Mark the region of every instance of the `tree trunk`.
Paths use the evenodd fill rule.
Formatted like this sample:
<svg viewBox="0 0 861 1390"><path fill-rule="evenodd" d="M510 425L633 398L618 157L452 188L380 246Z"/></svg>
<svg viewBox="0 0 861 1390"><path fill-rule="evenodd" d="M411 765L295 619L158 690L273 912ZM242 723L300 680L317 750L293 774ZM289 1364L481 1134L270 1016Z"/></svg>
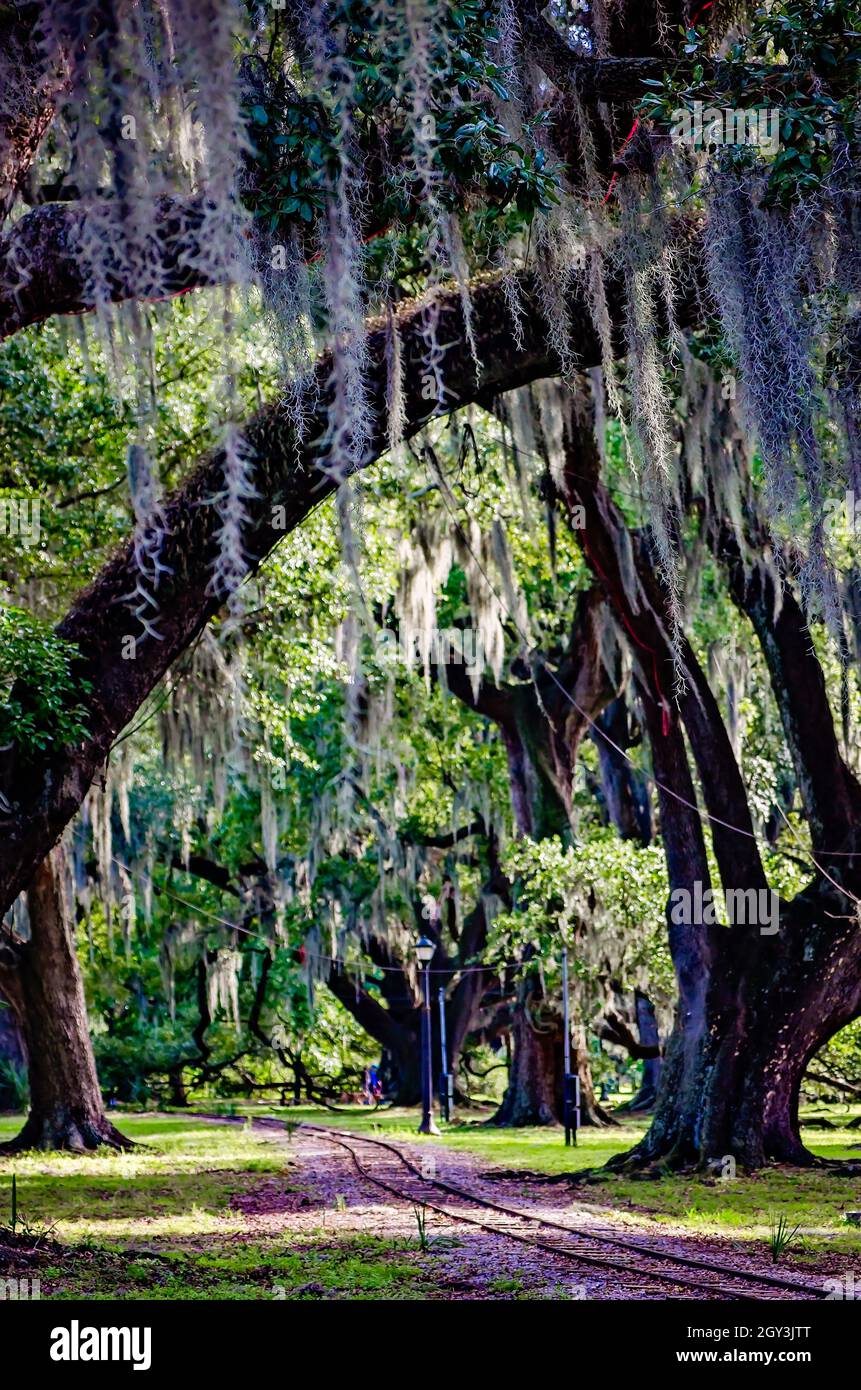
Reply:
<svg viewBox="0 0 861 1390"><path fill-rule="evenodd" d="M638 841L645 846L652 842L653 830L648 785L624 754L632 745L629 716L624 696L619 696L596 716L592 736L599 758L602 794L608 820L618 831L621 838ZM600 730L607 736L602 738Z"/></svg>
<svg viewBox="0 0 861 1390"><path fill-rule="evenodd" d="M169 1099L171 1105L178 1108L187 1107L189 1103L184 1081L184 1066L175 1066L168 1071Z"/></svg>
<svg viewBox="0 0 861 1390"><path fill-rule="evenodd" d="M88 1028L83 988L66 895L63 850L57 846L38 869L27 892L31 937L17 950L16 998L28 1059L30 1110L26 1125L16 1138L2 1148L7 1152L28 1149L86 1151L105 1145L121 1149L131 1146L105 1116Z"/></svg>
<svg viewBox="0 0 861 1390"><path fill-rule="evenodd" d="M800 1137L798 1111L800 1085L810 1060L835 1033L861 1014L861 935L834 893L797 897L781 916L779 933L761 936L756 926L724 928L727 948L711 977L700 1019L686 1009L684 996L667 1050L653 1124L641 1143L620 1165L661 1162L725 1167L729 1158L745 1169L754 1169L774 1160L809 1166L818 1161L805 1149Z"/></svg>
<svg viewBox="0 0 861 1390"><path fill-rule="evenodd" d="M571 1057L572 1071L576 1072L580 1083L580 1124L584 1127L600 1127L611 1126L616 1123L612 1116L602 1108L595 1093L585 1029L582 1025L575 1025L572 1031L572 1046Z"/></svg>
<svg viewBox="0 0 861 1390"><path fill-rule="evenodd" d="M635 1096L623 1107L627 1111L645 1111L654 1109L657 1097L664 1059L659 1055L644 1058L641 1085ZM635 1004L639 1041L643 1047L660 1047L660 1038L654 1006L649 998L640 990L635 990Z"/></svg>
<svg viewBox="0 0 861 1390"><path fill-rule="evenodd" d="M539 1015L541 1000L539 979L535 976L527 976L521 983L513 1012L512 1029L513 1053L508 1085L501 1105L492 1122L500 1126L533 1126L554 1125L560 1122L562 1110L563 1038L558 1019L542 1020Z"/></svg>
<svg viewBox="0 0 861 1390"><path fill-rule="evenodd" d="M422 1087L420 1062L421 1050L420 1033L406 1035L403 1047L384 1049L381 1056L380 1070L384 1096L386 1100L402 1106L413 1106L421 1103Z"/></svg>
<svg viewBox="0 0 861 1390"><path fill-rule="evenodd" d="M500 1126L554 1125L563 1122L564 1033L562 1020L556 1011L545 1008L539 978L528 975L521 983L513 1010L511 1032L513 1052L505 1096L492 1122ZM583 1029L575 1027L573 1031L570 1066L580 1079L581 1124L585 1126L610 1124L612 1119L601 1109L595 1096Z"/></svg>

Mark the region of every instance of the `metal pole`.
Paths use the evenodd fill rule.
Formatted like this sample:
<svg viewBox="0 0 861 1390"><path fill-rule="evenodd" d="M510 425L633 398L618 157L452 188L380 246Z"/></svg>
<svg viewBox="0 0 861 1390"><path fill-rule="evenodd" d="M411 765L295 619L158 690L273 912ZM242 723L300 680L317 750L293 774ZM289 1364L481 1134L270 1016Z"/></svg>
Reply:
<svg viewBox="0 0 861 1390"><path fill-rule="evenodd" d="M431 1014L429 970L427 965L422 969L423 983L423 998L421 1042L422 1102L422 1119L419 1129L420 1133L438 1134L439 1131L434 1121L432 1110L432 1067L431 1044Z"/></svg>
<svg viewBox="0 0 861 1390"><path fill-rule="evenodd" d="M564 1032L563 1047L563 1112L565 1139L565 1146L577 1143L577 1135L579 1100L579 1078L571 1075L570 1019L569 1012L568 957L567 948L563 948L562 953L563 1025Z"/></svg>
<svg viewBox="0 0 861 1390"><path fill-rule="evenodd" d="M568 966L568 955L567 948L562 949L562 979L563 1001L564 1033L564 1065L563 1070L566 1075L570 1073L570 1032L569 1009Z"/></svg>
<svg viewBox="0 0 861 1390"><path fill-rule="evenodd" d="M447 1123L451 1118L450 1091L448 1069L444 987L440 986L438 992L438 998L440 1033L441 1066L439 1099L441 1116Z"/></svg>

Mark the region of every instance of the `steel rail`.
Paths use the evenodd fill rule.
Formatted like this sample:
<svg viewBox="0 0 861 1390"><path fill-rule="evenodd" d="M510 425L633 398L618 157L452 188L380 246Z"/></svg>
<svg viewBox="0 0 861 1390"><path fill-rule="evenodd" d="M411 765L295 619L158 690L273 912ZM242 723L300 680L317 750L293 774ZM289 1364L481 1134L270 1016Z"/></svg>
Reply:
<svg viewBox="0 0 861 1390"><path fill-rule="evenodd" d="M359 1173L371 1182L403 1200L421 1204L453 1219L464 1221L496 1234L541 1248L553 1254L630 1274L631 1266L580 1250L568 1249L484 1222L403 1191L368 1171L350 1145L355 1142L367 1144L391 1153L424 1185L436 1188L475 1205L519 1221L560 1231L570 1239L621 1248L642 1257L725 1276L737 1281L793 1293L818 1300L824 1298L824 1292L811 1286L753 1271L735 1269L719 1262L685 1256L614 1236L581 1231L549 1218L502 1204L440 1179L426 1176L406 1154L388 1141L328 1127L302 1122L301 1128L318 1134L336 1144L349 1153ZM714 1283L689 1279L678 1274L643 1268L638 1274L682 1287L720 1294L730 1298L755 1301L769 1301L764 1294L752 1292L741 1294Z"/></svg>

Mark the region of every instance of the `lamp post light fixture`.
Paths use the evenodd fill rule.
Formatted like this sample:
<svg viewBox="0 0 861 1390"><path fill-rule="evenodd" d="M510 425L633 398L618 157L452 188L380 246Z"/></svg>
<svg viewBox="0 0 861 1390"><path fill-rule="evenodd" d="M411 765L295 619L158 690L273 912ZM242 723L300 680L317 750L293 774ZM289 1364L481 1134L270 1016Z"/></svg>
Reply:
<svg viewBox="0 0 861 1390"><path fill-rule="evenodd" d="M421 968L423 993L421 1041L422 1117L418 1132L426 1134L438 1134L439 1130L434 1121L432 1108L433 1083L432 1078L431 1033L431 1011L429 967L435 951L435 943L423 934L416 946L416 955Z"/></svg>

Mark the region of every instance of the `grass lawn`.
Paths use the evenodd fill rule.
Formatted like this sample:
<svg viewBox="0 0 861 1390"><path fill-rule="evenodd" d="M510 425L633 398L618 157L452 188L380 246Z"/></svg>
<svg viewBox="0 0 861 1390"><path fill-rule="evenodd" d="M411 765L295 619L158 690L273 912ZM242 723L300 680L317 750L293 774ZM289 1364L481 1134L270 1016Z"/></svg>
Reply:
<svg viewBox="0 0 861 1390"><path fill-rule="evenodd" d="M324 1212L320 1229L301 1236L280 1234L251 1239L238 1202L266 1182L282 1198L291 1193L289 1153L238 1125L211 1125L188 1119L120 1115L121 1130L144 1147L126 1154L83 1157L35 1154L0 1159L0 1228L10 1220L11 1172L17 1175L19 1218L35 1232L49 1226L60 1247L41 1254L36 1265L15 1254L4 1258L3 1233L0 1229L0 1277L39 1277L42 1298L217 1299L426 1297L434 1289L433 1272L411 1241L392 1242L361 1235L338 1236L326 1229ZM0 1141L20 1129L20 1118L0 1117Z"/></svg>

